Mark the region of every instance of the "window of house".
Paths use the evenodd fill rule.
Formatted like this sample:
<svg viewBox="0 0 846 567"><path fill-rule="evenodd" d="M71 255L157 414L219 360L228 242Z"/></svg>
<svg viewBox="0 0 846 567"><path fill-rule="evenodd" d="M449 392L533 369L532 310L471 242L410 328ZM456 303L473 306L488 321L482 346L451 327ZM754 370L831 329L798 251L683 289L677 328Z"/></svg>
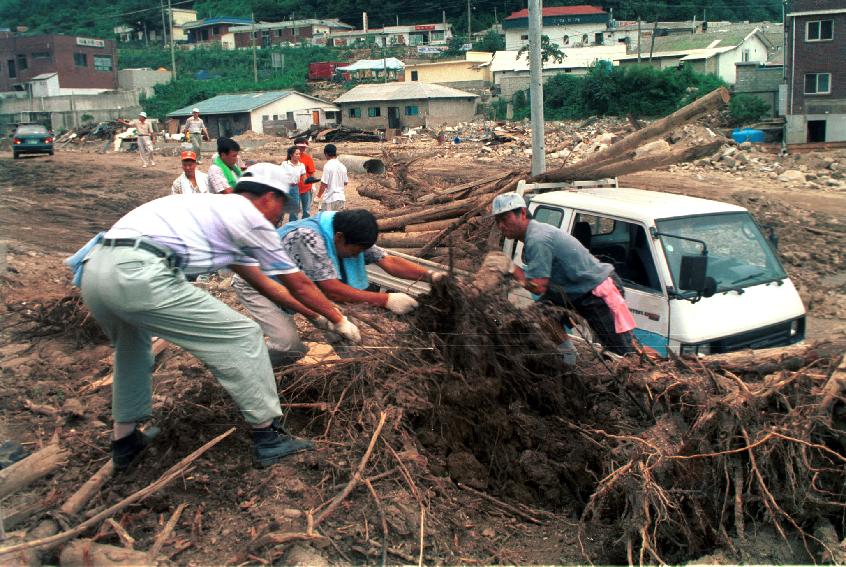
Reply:
<svg viewBox="0 0 846 567"><path fill-rule="evenodd" d="M23 71L27 69L28 68L28 64L27 59L25 54L21 54L17 55L17 65L19 70Z"/></svg>
<svg viewBox="0 0 846 567"><path fill-rule="evenodd" d="M80 67L87 67L87 54L83 53L73 53L74 61L75 66Z"/></svg>
<svg viewBox="0 0 846 567"><path fill-rule="evenodd" d="M418 71L414 70L412 70L411 73L411 81L418 81Z"/></svg>
<svg viewBox="0 0 846 567"><path fill-rule="evenodd" d="M48 61L52 59L52 55L49 51L47 52L35 52L31 53L31 58L34 60L46 60Z"/></svg>
<svg viewBox="0 0 846 567"><path fill-rule="evenodd" d="M107 56L98 56L94 55L94 66L95 70L102 71L112 71L113 67L111 57Z"/></svg>
<svg viewBox="0 0 846 567"><path fill-rule="evenodd" d="M445 38L445 32L443 31L431 31L430 34L430 41L443 41Z"/></svg>
<svg viewBox="0 0 846 567"><path fill-rule="evenodd" d="M743 49L742 52L742 62L746 62L750 61L750 50L748 49Z"/></svg>
<svg viewBox="0 0 846 567"><path fill-rule="evenodd" d="M361 108L356 107L354 108L349 108L348 114L350 118L360 118L361 116Z"/></svg>
<svg viewBox="0 0 846 567"><path fill-rule="evenodd" d="M819 20L817 21L809 21L806 25L806 41L829 41L833 39L833 20Z"/></svg>
<svg viewBox="0 0 846 567"><path fill-rule="evenodd" d="M273 115L273 119L274 121L278 120L278 115Z"/></svg>
<svg viewBox="0 0 846 567"><path fill-rule="evenodd" d="M599 32L594 34L594 43L597 45L603 45L604 43L604 34L601 32Z"/></svg>
<svg viewBox="0 0 846 567"><path fill-rule="evenodd" d="M262 115L262 122L266 122L269 121L269 115Z"/></svg>
<svg viewBox="0 0 846 567"><path fill-rule="evenodd" d="M523 34L525 35L521 35L520 38L521 40L526 41L529 39L528 34Z"/></svg>
<svg viewBox="0 0 846 567"><path fill-rule="evenodd" d="M368 107L368 117L372 118L375 117L380 117L381 115L381 107Z"/></svg>
<svg viewBox="0 0 846 567"><path fill-rule="evenodd" d="M291 29L292 33L292 37L293 35L295 37L299 35L299 29L295 27Z"/></svg>
<svg viewBox="0 0 846 567"><path fill-rule="evenodd" d="M417 105L408 105L410 106L405 106L405 115L408 116L417 116L419 113L419 109Z"/></svg>
<svg viewBox="0 0 846 567"><path fill-rule="evenodd" d="M294 121L294 112L291 111L286 113L286 119L290 121Z"/></svg>
<svg viewBox="0 0 846 567"><path fill-rule="evenodd" d="M15 60L13 59L9 59L8 61L7 59L8 73L8 77L11 78L16 78L16 69Z"/></svg>
<svg viewBox="0 0 846 567"><path fill-rule="evenodd" d="M208 29L205 29L201 30L201 39L204 41L208 41L209 39L209 31Z"/></svg>
<svg viewBox="0 0 846 567"><path fill-rule="evenodd" d="M212 34L215 35L219 35L220 31L219 30L219 26L213 26L212 29Z"/></svg>
<svg viewBox="0 0 846 567"><path fill-rule="evenodd" d="M810 73L805 75L805 94L830 94L831 90L831 73Z"/></svg>
<svg viewBox="0 0 846 567"><path fill-rule="evenodd" d="M282 30L280 29L276 29L278 30L274 30L274 36L278 38L282 36Z"/></svg>

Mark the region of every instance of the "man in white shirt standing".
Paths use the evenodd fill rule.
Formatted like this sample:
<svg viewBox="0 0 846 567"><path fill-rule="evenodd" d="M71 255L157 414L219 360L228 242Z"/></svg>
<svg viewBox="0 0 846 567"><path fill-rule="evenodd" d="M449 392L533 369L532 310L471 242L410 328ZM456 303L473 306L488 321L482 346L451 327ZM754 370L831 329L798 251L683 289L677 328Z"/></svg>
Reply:
<svg viewBox="0 0 846 567"><path fill-rule="evenodd" d="M148 202L123 216L85 258L80 287L86 305L115 345L115 368L112 392L114 427L112 458L116 471L129 467L151 440L135 426L152 415L152 335L161 337L192 353L208 367L238 405L246 421L252 425L253 457L256 466L267 467L294 453L313 448L309 442L292 437L280 426L281 407L269 355L259 326L198 287L186 282L186 275L212 272L228 266L260 293L277 304L307 316L316 326L332 330L354 342L361 339L357 328L332 304L286 254L274 226L286 205L288 187L275 164L257 164L236 183L235 194L172 195Z"/></svg>
<svg viewBox="0 0 846 567"><path fill-rule="evenodd" d="M197 163L202 163L202 158L201 153L203 137L209 138L208 130L200 116L199 108L192 108L192 116L186 119L182 131L189 134L193 150L197 157Z"/></svg>
<svg viewBox="0 0 846 567"><path fill-rule="evenodd" d="M173 182L171 189L172 194L209 193L208 175L197 169L197 163L196 154L192 151L182 151L181 158L183 173L177 178Z"/></svg>
<svg viewBox="0 0 846 567"><path fill-rule="evenodd" d="M129 121L119 118L116 121L122 124L136 129L136 143L142 162L142 167L145 168L149 165L155 166L154 153L154 147L156 140L156 133L151 124L147 119L147 113L142 111L136 120Z"/></svg>
<svg viewBox="0 0 846 567"><path fill-rule="evenodd" d="M321 182L317 197L320 201L322 197L321 211L338 211L343 209L345 204L345 187L349 181L347 169L337 158L337 147L333 144L327 144L324 148L324 155L327 161L323 169Z"/></svg>

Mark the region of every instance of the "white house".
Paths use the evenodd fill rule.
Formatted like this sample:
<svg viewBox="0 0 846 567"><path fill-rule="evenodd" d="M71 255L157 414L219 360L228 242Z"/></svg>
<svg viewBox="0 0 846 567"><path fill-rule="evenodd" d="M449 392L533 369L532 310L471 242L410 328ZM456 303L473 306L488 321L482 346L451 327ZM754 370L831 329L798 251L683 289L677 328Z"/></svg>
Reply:
<svg viewBox="0 0 846 567"><path fill-rule="evenodd" d="M269 91L221 95L193 104L167 114L168 118L181 121L190 116L193 108L198 108L212 137L233 136L251 130L257 133L264 133L265 122L284 120L295 123L298 131L313 125L333 125L339 122L339 107L333 104L314 97L293 91Z"/></svg>
<svg viewBox="0 0 846 567"><path fill-rule="evenodd" d="M566 56L561 62L550 60L543 65L543 73L544 81L559 73L585 74L600 61L607 61L616 66L616 60L626 55L626 48L624 44L619 43L606 46L598 46L564 50ZM530 72L527 52L518 56L519 51L497 51L489 63L493 84L498 88L500 97L510 99L515 92L528 89L530 85Z"/></svg>
<svg viewBox="0 0 846 567"><path fill-rule="evenodd" d="M604 36L611 16L600 7L585 5L571 6L544 7L542 13L542 34L548 36L551 42L558 44L560 48L579 47L595 45L602 45L606 42ZM505 34L506 50L518 50L528 43L528 9L522 9L509 15L502 23Z"/></svg>

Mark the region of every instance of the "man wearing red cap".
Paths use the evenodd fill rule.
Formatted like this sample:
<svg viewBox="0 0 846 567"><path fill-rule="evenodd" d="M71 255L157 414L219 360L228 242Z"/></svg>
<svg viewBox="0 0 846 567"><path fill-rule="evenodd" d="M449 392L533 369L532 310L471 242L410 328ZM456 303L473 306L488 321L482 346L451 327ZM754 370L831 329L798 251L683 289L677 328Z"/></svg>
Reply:
<svg viewBox="0 0 846 567"><path fill-rule="evenodd" d="M183 173L174 181L171 188L172 194L208 193L209 189L207 174L197 170L197 160L195 152L191 151L182 151L181 156Z"/></svg>

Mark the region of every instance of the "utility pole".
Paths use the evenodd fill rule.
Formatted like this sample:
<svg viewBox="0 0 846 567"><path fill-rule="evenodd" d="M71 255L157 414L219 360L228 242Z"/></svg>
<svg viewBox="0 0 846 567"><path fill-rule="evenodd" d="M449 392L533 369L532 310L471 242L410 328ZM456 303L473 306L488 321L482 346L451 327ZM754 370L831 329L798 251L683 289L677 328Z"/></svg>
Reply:
<svg viewBox="0 0 846 567"><path fill-rule="evenodd" d="M640 65L641 62L641 31L642 25L640 16L638 13L637 43L637 60Z"/></svg>
<svg viewBox="0 0 846 567"><path fill-rule="evenodd" d="M542 15L542 0L529 0L529 51L530 73L530 96L532 139L532 161L531 172L533 176L545 172L545 140L543 102L543 71L541 53Z"/></svg>
<svg viewBox="0 0 846 567"><path fill-rule="evenodd" d="M254 12L251 12L252 26L251 39L251 43L253 58L253 67L254 81L257 85L258 81L257 64L256 39L255 22Z"/></svg>
<svg viewBox="0 0 846 567"><path fill-rule="evenodd" d="M471 4L470 0L467 0L467 29L468 27L467 36L467 42L472 45L472 37L471 14Z"/></svg>
<svg viewBox="0 0 846 567"><path fill-rule="evenodd" d="M165 13L164 0L160 0L161 9L162 15L162 47L164 48L166 45L167 29L165 17Z"/></svg>
<svg viewBox="0 0 846 567"><path fill-rule="evenodd" d="M171 54L172 68L172 80L175 81L176 79L176 70L175 49L175 45L173 31L173 14L172 9L171 0L168 0L169 27L170 41Z"/></svg>

